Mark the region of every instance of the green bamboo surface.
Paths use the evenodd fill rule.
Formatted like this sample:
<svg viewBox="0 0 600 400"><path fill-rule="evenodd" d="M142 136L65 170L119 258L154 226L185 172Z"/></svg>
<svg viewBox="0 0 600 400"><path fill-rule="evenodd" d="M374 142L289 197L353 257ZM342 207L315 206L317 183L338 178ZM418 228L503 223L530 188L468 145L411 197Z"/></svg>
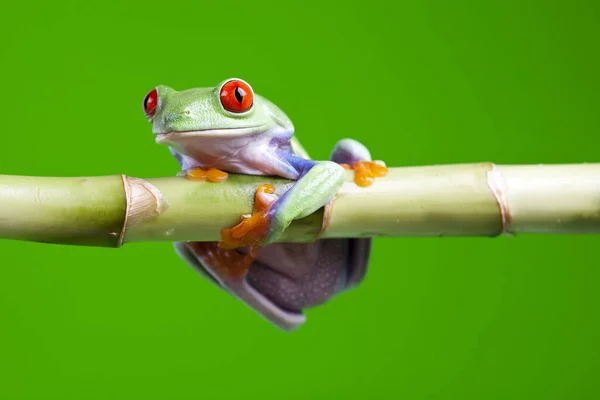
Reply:
<svg viewBox="0 0 600 400"><path fill-rule="evenodd" d="M489 163L438 166L391 168L388 176L379 179L367 189L353 183L353 172L347 171L346 181L331 204L310 216L294 222L280 241L291 242L308 242L318 238L429 236L495 236L506 233L600 233L600 164L537 166L495 166ZM0 238L64 244L117 247L128 242L216 241L220 239L219 230L238 224L241 215L251 212L256 187L262 183L270 183L276 186L276 194L282 195L294 182L271 177L233 175L224 183L197 182L178 177L139 179L122 175L70 178L0 176Z"/></svg>

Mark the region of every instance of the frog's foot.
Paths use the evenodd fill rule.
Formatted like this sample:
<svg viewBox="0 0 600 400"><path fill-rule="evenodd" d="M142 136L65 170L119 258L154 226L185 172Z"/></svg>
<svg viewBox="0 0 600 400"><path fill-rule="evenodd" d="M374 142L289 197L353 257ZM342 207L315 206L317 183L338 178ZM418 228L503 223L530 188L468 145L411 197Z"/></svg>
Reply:
<svg viewBox="0 0 600 400"><path fill-rule="evenodd" d="M228 177L228 173L215 168L202 169L200 168L196 168L185 171L185 175L188 180L200 181L221 182L225 181Z"/></svg>
<svg viewBox="0 0 600 400"><path fill-rule="evenodd" d="M243 254L235 249L227 249L223 248L216 242L188 242L187 245L197 254L202 254L203 258L203 262L209 265L218 272L235 279L240 280L245 278L252 264L256 258L256 252L252 251L247 254Z"/></svg>
<svg viewBox="0 0 600 400"><path fill-rule="evenodd" d="M270 219L268 213L277 197L273 194L275 190L274 186L270 184L263 184L258 186L255 195L254 209L251 215L243 215L241 223L231 228L221 230L222 241L219 243L219 247L224 250L232 250L238 248L247 246L250 248L249 253L251 256L255 254L257 247L261 245L269 232L270 226Z"/></svg>
<svg viewBox="0 0 600 400"><path fill-rule="evenodd" d="M369 186L374 182L375 178L382 177L388 174L388 170L382 161L372 161L371 155L368 149L361 143L353 139L346 138L339 141L335 146L330 157L331 160L338 163L346 169L351 169L355 171L355 183L360 186L365 187Z"/></svg>
<svg viewBox="0 0 600 400"><path fill-rule="evenodd" d="M345 169L351 169L355 171L355 175L354 180L356 184L362 187L368 187L374 182L375 178L386 176L388 173L388 169L382 161L357 161L352 164L341 163L340 165Z"/></svg>

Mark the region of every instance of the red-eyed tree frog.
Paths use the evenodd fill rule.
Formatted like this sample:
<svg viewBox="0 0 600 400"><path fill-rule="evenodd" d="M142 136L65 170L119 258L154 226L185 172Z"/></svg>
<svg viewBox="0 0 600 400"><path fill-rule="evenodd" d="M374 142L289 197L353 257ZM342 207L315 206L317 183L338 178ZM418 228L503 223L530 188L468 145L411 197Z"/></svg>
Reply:
<svg viewBox="0 0 600 400"><path fill-rule="evenodd" d="M240 224L222 231L220 242L180 242L173 244L180 257L221 288L240 299L273 324L286 331L294 330L305 322L304 309L323 304L337 294L358 285L365 277L371 248L371 239L324 239L309 243L276 243L292 221L309 215L331 202L345 179L345 168L354 170L354 181L360 186L369 186L377 178L388 174L382 161L372 161L368 149L353 139L343 139L336 144L328 161L312 161L294 136L294 127L284 112L265 98L255 93L246 81L234 78L225 80L213 88L197 88L180 91L161 85L150 91L143 100L143 111L151 123L156 142L167 146L181 166L180 175L192 180L206 180L217 184L227 179L229 173L283 177L297 182L280 197L274 195L274 187L266 183L257 187L253 214L241 216Z"/></svg>

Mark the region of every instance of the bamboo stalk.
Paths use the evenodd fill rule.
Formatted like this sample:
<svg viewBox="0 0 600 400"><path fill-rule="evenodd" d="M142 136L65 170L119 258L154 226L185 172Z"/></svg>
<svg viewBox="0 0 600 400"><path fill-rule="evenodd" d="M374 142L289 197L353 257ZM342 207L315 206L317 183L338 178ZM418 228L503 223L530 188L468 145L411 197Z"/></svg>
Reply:
<svg viewBox="0 0 600 400"><path fill-rule="evenodd" d="M391 168L388 176L376 180L375 184L367 188L357 187L352 180L352 171L347 172L347 179L330 206L292 224L282 239L287 242L308 242L317 238L427 236L495 236L500 234L533 233L573 234L600 233L600 164L498 166L490 163L436 166ZM62 244L116 247L128 242L161 241L217 241L220 230L238 223L241 215L251 212L255 187L261 183L275 184L277 194L283 193L294 183L280 178L233 175L224 183L195 182L179 177L140 179L119 175L111 176L65 178L12 176L0 175L0 238ZM323 228L324 215L327 225Z"/></svg>

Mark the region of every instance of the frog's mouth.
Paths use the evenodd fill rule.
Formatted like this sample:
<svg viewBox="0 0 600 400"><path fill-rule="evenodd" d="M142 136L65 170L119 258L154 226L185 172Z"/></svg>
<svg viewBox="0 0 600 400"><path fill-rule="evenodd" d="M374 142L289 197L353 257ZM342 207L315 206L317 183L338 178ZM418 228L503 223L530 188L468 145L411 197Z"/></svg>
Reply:
<svg viewBox="0 0 600 400"><path fill-rule="evenodd" d="M266 124L265 124L241 128L219 128L200 130L176 131L172 131L164 133L160 133L156 135L156 142L160 144L195 138L230 138L246 136L264 132L266 129Z"/></svg>

